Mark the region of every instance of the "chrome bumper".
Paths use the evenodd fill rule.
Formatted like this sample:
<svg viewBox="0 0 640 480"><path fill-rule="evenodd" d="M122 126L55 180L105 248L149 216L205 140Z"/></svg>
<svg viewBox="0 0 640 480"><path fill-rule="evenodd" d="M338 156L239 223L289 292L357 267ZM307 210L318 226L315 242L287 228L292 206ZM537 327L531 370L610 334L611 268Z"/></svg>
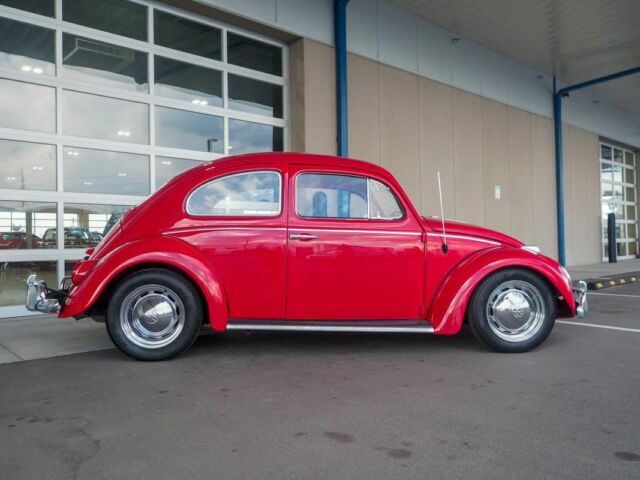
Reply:
<svg viewBox="0 0 640 480"><path fill-rule="evenodd" d="M61 290L54 290L48 289L44 280L38 280L36 274L31 274L27 280L27 293L25 305L29 311L48 313L58 313L61 308L61 302L66 296L66 290L65 288L67 281L66 277L61 284Z"/></svg>
<svg viewBox="0 0 640 480"><path fill-rule="evenodd" d="M587 284L583 281L578 281L578 287L573 287L574 300L576 304L576 313L579 318L585 317L588 312L587 291Z"/></svg>

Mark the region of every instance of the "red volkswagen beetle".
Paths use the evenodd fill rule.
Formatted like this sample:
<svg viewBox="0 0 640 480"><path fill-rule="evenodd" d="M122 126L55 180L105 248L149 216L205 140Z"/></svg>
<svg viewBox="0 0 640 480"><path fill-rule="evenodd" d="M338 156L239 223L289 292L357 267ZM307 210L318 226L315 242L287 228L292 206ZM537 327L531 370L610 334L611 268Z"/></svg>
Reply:
<svg viewBox="0 0 640 480"><path fill-rule="evenodd" d="M476 337L490 348L504 352L523 352L540 345L552 330L556 317L571 317L586 310L586 288L574 289L567 271L555 261L509 236L473 225L421 217L393 176L381 167L365 162L325 156L289 153L267 153L232 157L200 165L176 177L144 202L124 215L95 249L90 249L58 291L31 276L28 281L27 309L59 313L59 317L90 317L105 321L110 338L124 352L141 360L162 360L181 353L192 344L205 322L215 331L244 330L366 332L408 332L456 335L467 321Z"/></svg>

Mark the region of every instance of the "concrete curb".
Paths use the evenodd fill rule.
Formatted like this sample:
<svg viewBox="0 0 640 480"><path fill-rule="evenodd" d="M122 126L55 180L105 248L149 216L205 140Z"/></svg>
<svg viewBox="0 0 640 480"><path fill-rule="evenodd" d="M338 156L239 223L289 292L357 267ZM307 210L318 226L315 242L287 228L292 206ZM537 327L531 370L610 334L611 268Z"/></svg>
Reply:
<svg viewBox="0 0 640 480"><path fill-rule="evenodd" d="M627 273L617 274L604 277L592 278L583 279L587 284L588 290L598 290L611 287L637 283L640 283L640 272L629 272Z"/></svg>

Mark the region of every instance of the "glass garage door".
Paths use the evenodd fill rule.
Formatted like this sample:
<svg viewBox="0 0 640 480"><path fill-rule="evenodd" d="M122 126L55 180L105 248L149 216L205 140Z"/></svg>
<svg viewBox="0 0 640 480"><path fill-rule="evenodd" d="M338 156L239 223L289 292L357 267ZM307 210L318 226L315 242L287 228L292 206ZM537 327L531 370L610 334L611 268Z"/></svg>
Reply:
<svg viewBox="0 0 640 480"><path fill-rule="evenodd" d="M0 318L24 313L24 279L33 271L55 286L87 249L98 242L116 217L145 198L177 174L200 163L230 154L285 150L288 144L287 79L287 48L281 43L162 3L139 0L0 0Z"/></svg>
<svg viewBox="0 0 640 480"><path fill-rule="evenodd" d="M600 147L601 208L602 216L602 257L604 261L608 261L608 236L607 221L609 213L616 213L616 239L617 255L619 259L628 259L635 258L638 253L638 220L637 197L637 156L634 152L608 144L602 143Z"/></svg>

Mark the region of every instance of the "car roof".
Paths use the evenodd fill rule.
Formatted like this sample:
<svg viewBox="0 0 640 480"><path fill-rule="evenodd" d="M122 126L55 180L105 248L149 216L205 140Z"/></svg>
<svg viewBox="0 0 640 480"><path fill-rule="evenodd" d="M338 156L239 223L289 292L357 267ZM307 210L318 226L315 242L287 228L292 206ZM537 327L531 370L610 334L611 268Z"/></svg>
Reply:
<svg viewBox="0 0 640 480"><path fill-rule="evenodd" d="M269 152L267 153L256 153L232 156L223 158L205 163L189 170L189 173L197 175L212 170L224 169L238 167L243 167L249 165L259 168L261 167L272 168L276 166L281 167L293 164L304 165L337 167L364 171L384 176L390 175L385 169L377 165L364 161L328 155L287 152Z"/></svg>

